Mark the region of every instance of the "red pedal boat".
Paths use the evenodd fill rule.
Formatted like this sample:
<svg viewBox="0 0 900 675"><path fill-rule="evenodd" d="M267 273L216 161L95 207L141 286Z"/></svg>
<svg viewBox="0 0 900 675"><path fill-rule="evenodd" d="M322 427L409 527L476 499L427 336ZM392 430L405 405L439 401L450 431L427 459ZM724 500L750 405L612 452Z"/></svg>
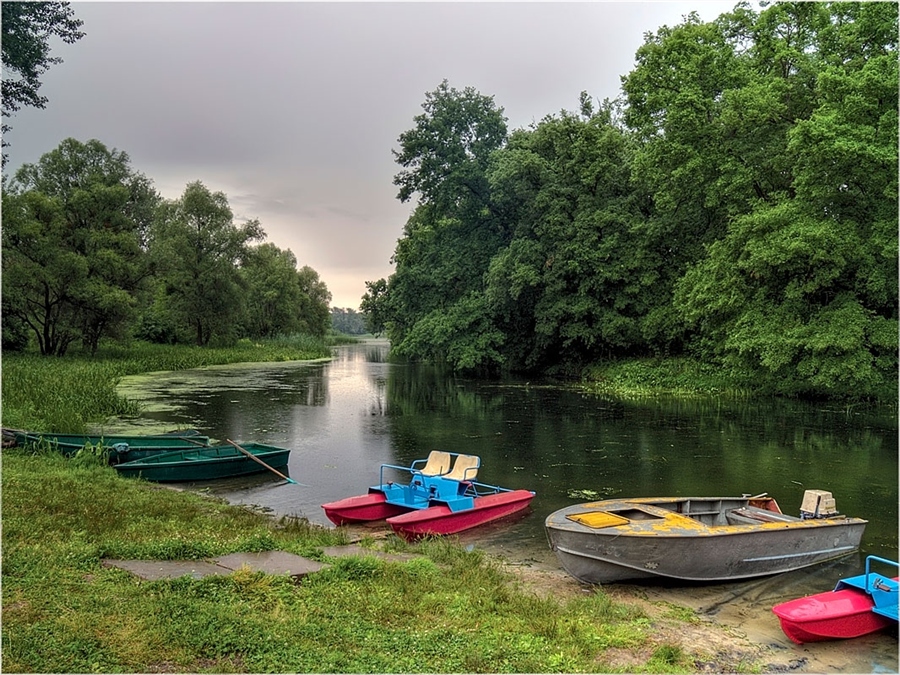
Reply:
<svg viewBox="0 0 900 675"><path fill-rule="evenodd" d="M327 517L337 525L384 520L399 534L410 540L423 536L454 534L516 513L528 507L535 493L527 490L515 490L479 483L474 480L480 465L478 456L432 451L426 460L416 460L408 467L382 464L379 486L370 487L368 494L352 497L322 505ZM392 471L408 474L410 478L407 484L385 479L385 474Z"/></svg>
<svg viewBox="0 0 900 675"><path fill-rule="evenodd" d="M787 637L797 644L826 640L855 638L898 624L898 577L889 578L871 571L872 562L885 563L896 567L899 563L869 555L866 560L866 574L839 580L834 590L800 598L774 606L772 610L780 620L782 629Z"/></svg>

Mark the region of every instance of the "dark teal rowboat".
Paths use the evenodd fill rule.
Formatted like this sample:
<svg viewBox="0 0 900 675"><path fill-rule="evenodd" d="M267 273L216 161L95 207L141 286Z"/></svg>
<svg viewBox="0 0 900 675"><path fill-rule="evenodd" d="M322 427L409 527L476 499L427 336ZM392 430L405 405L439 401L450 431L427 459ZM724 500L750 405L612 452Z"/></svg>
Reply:
<svg viewBox="0 0 900 675"><path fill-rule="evenodd" d="M209 446L209 438L192 429L162 434L142 435L108 435L64 434L47 432L12 431L17 445L22 446L46 444L68 456L72 456L88 445L95 447L100 446L109 451L111 461L130 461L140 459L160 453Z"/></svg>
<svg viewBox="0 0 900 675"><path fill-rule="evenodd" d="M188 482L224 478L262 472L268 468L275 469L285 468L291 450L257 443L247 443L240 446L256 460L229 444L217 445L158 454L141 459L117 464L115 468L121 476L137 477L156 482Z"/></svg>

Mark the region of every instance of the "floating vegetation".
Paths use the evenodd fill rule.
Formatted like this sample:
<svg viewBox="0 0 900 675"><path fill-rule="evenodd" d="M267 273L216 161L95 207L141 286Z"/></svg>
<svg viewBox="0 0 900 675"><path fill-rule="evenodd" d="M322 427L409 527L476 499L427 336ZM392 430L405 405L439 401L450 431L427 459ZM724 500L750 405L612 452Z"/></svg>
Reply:
<svg viewBox="0 0 900 675"><path fill-rule="evenodd" d="M620 490L612 487L604 487L597 490L585 489L569 489L567 492L567 496L572 499L595 500L611 496L620 492Z"/></svg>

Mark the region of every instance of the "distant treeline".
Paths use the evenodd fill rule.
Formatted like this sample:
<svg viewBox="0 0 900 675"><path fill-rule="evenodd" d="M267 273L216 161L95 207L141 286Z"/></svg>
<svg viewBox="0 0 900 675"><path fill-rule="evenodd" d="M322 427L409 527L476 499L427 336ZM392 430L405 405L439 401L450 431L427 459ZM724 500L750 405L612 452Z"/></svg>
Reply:
<svg viewBox="0 0 900 675"><path fill-rule="evenodd" d="M469 86L460 92L445 81L427 96L413 127L400 136L395 180L401 201L417 200L394 254L395 272L387 279L369 281L361 308L375 330L386 331L396 354L442 360L457 368L579 374L586 365L625 357L688 355L781 394L896 396L898 335L898 3L782 3L756 12L744 4L706 24L695 14L645 37L632 71L622 78L623 99L597 103L583 91L578 112L561 111L525 128L508 132L502 108Z"/></svg>
<svg viewBox="0 0 900 675"><path fill-rule="evenodd" d="M360 313L350 308L341 308L333 307L331 310L331 326L335 331L349 335L362 335L368 332L364 316Z"/></svg>
<svg viewBox="0 0 900 675"><path fill-rule="evenodd" d="M64 355L73 343L95 353L101 338L137 338L153 342L228 345L240 338L263 338L299 334L323 337L331 327L330 293L313 268L299 266L293 253L265 241L265 233L257 220L236 224L225 194L208 190L201 182L189 183L180 199L162 200L149 179L132 169L127 153L109 149L97 139L82 143L70 137L36 163L23 165L9 182L4 176L2 203L2 326L3 350L21 350L34 343L42 355Z"/></svg>

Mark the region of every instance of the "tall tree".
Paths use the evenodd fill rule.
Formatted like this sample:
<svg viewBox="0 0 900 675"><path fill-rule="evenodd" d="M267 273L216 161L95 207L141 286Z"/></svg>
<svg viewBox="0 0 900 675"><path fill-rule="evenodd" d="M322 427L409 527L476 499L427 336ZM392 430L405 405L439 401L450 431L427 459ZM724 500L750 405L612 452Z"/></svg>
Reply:
<svg viewBox="0 0 900 675"><path fill-rule="evenodd" d="M4 312L19 317L35 330L43 354L62 354L76 337L94 352L102 336L124 337L136 312L137 300L151 271L143 248L150 220L160 200L147 177L131 169L128 155L94 140L84 143L67 138L58 148L42 156L37 164L22 165L10 187L3 228ZM38 274L30 271L32 264L47 267Z"/></svg>
<svg viewBox="0 0 900 675"><path fill-rule="evenodd" d="M743 212L735 211L727 229L689 270L677 287L676 305L698 333L697 346L706 357L721 357L736 367L768 378L779 390L828 395L846 391L871 395L897 385L897 239L896 235L898 90L897 41L898 14L897 3L780 3L765 10L747 26L753 45L742 55L750 81L725 95L721 126L740 139L746 115L770 119L767 152L749 164L759 177L768 169L779 187L746 196ZM732 153L724 147L719 156L726 158Z"/></svg>
<svg viewBox="0 0 900 675"><path fill-rule="evenodd" d="M249 249L241 267L241 273L245 281L247 310L244 324L247 333L253 337L271 337L281 334L301 333L321 337L325 335L331 323L328 306L331 296L326 287L312 268L305 266L298 270L296 256L289 250L282 250L270 242Z"/></svg>
<svg viewBox="0 0 900 675"><path fill-rule="evenodd" d="M329 306L332 297L325 284L314 269L308 266L302 266L297 273L297 282L300 288L300 304L298 314L300 318L300 332L319 337L324 337L328 331L331 325Z"/></svg>
<svg viewBox="0 0 900 675"><path fill-rule="evenodd" d="M244 307L243 280L239 272L239 263L247 257L249 243L263 239L265 235L258 221L252 220L236 226L225 195L221 192L212 192L198 180L187 185L181 198L165 204L153 234L152 249L154 257L163 273L169 306L183 324L191 327L197 346L207 345L214 335L224 339L234 336L242 316Z"/></svg>
<svg viewBox="0 0 900 675"><path fill-rule="evenodd" d="M279 334L289 334L301 331L301 290L298 277L296 258L290 250L282 250L271 243L263 243L248 250L241 271L246 286L247 309L244 324L247 333L252 337L272 337Z"/></svg>
<svg viewBox="0 0 900 675"><path fill-rule="evenodd" d="M514 132L505 148L495 153L490 174L494 202L515 222L512 243L492 259L487 293L508 341L505 351L511 366L528 369L555 367L566 364L575 369L592 359L647 350L647 342L642 334L642 318L647 314L659 272L636 225L641 222L639 204L630 181L632 148L627 136L613 122L613 105L607 103L595 114L582 95L582 117L566 112L546 118L530 130Z"/></svg>
<svg viewBox="0 0 900 675"><path fill-rule="evenodd" d="M2 37L0 48L2 52L3 78L0 87L2 94L3 139L2 146L8 147L5 135L11 128L5 120L25 105L43 109L46 105L48 98L39 94L40 78L51 65L61 63L62 58L50 56L50 40L54 37L60 38L63 42L71 44L85 36L79 29L84 23L75 17L69 2L23 2L11 1L0 4ZM1 164L6 165L7 156L4 152Z"/></svg>
<svg viewBox="0 0 900 675"><path fill-rule="evenodd" d="M414 118L415 126L399 136L400 150L393 153L402 170L395 176L394 183L401 188L397 197L404 202L418 194L418 204L392 257L396 267L379 303L380 319L388 329L395 351L410 356L448 358L448 344L471 340L474 348L461 350L467 365L479 365L476 344L495 341L495 335L479 336L486 326L483 301L477 298L483 292L484 277L494 253L504 244L507 235L504 222L491 210L490 187L486 174L491 154L506 141L506 119L493 100L469 87L459 92L444 80L435 91L425 94L424 113Z"/></svg>

